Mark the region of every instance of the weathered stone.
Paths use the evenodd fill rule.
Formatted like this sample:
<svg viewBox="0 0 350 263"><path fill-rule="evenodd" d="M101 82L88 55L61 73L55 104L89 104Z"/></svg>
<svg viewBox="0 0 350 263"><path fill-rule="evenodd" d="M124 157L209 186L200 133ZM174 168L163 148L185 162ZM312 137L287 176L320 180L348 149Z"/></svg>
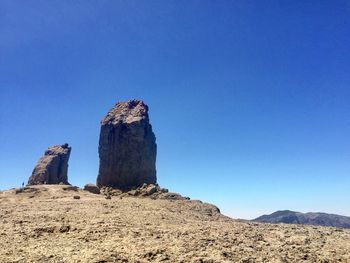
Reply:
<svg viewBox="0 0 350 263"><path fill-rule="evenodd" d="M156 139L149 121L148 110L148 106L139 100L133 100L126 102L118 102L115 107L109 111L106 117L102 120L99 143L99 153L100 161L99 174L97 180L98 187L106 186L120 189L124 191L141 186L145 183L150 184L156 184L156 169L155 165L156 159Z"/></svg>
<svg viewBox="0 0 350 263"><path fill-rule="evenodd" d="M151 195L157 192L157 190L158 190L156 186L152 184L151 184L146 187L144 189L143 194L144 192L146 196Z"/></svg>
<svg viewBox="0 0 350 263"><path fill-rule="evenodd" d="M129 195L133 196L137 196L141 193L137 190L129 190L131 191L127 192Z"/></svg>
<svg viewBox="0 0 350 263"><path fill-rule="evenodd" d="M169 190L165 188L162 188L161 187L160 192L164 193L168 193L169 191Z"/></svg>
<svg viewBox="0 0 350 263"><path fill-rule="evenodd" d="M71 228L70 225L64 225L60 227L59 230L60 233L64 233L69 232Z"/></svg>
<svg viewBox="0 0 350 263"><path fill-rule="evenodd" d="M73 191L77 192L79 189L80 188L76 186L72 186L71 185L67 186L64 186L62 189L66 191Z"/></svg>
<svg viewBox="0 0 350 263"><path fill-rule="evenodd" d="M101 194L108 196L106 195L117 196L123 194L123 192L121 190L112 188L110 187L101 187L100 189L100 193L103 193Z"/></svg>
<svg viewBox="0 0 350 263"><path fill-rule="evenodd" d="M28 185L49 184L69 184L67 175L68 171L68 161L70 156L71 148L67 144L62 145L58 145L50 147L45 152L44 156L40 158L29 179Z"/></svg>
<svg viewBox="0 0 350 263"><path fill-rule="evenodd" d="M84 186L84 190L95 194L100 194L100 190L96 185L92 184L87 184Z"/></svg>

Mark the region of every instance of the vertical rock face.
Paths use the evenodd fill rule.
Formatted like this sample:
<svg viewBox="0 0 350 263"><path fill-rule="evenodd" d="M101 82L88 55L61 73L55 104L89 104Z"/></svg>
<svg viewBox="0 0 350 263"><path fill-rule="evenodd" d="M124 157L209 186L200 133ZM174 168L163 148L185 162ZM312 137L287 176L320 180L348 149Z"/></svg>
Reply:
<svg viewBox="0 0 350 263"><path fill-rule="evenodd" d="M114 108L109 111L106 117L102 120L99 143L99 155L100 159L99 174L97 180L98 187L104 186L108 186L124 190L128 190L132 188L141 186L144 183L151 184L156 184L156 153L157 149L155 136L149 123L148 106L139 100L130 100L130 101L117 103Z"/></svg>
<svg viewBox="0 0 350 263"><path fill-rule="evenodd" d="M71 148L67 144L62 145L58 145L49 147L45 152L44 156L40 158L31 175L28 182L28 185L47 184L57 184L61 183L68 184L68 178L67 174L68 170L68 161L70 156Z"/></svg>

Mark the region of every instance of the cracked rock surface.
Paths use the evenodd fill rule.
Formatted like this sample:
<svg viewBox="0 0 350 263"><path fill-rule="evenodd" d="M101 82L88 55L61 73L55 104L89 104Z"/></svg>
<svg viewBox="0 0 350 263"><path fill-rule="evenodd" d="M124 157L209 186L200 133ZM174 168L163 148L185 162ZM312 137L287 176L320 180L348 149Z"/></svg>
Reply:
<svg viewBox="0 0 350 263"><path fill-rule="evenodd" d="M62 145L57 145L49 147L45 152L44 156L40 158L31 175L28 182L28 185L51 184L60 184L58 183L68 184L68 161L70 156L71 148L66 143Z"/></svg>
<svg viewBox="0 0 350 263"><path fill-rule="evenodd" d="M157 148L156 143L156 139L149 121L148 111L148 107L142 100L131 100L127 102L118 102L108 113L101 122L101 126L99 142L99 157L100 159L99 172L96 185L100 187L104 186L118 188L122 190L129 190L134 187L141 187L144 183L151 184L156 184L156 154Z"/></svg>
<svg viewBox="0 0 350 263"><path fill-rule="evenodd" d="M85 263L118 262L181 262L185 263L214 262L323 262L350 262L350 230L337 228L296 225L278 225L234 220L222 215L213 205L186 199L152 199L153 193L149 196L142 196L142 191L155 192L152 186L146 185L138 196L128 195L113 195L107 200L104 194L95 194L71 186L55 185L42 185L9 190L0 192L0 262L12 263L37 262L81 262ZM79 200L73 197L80 196Z"/></svg>

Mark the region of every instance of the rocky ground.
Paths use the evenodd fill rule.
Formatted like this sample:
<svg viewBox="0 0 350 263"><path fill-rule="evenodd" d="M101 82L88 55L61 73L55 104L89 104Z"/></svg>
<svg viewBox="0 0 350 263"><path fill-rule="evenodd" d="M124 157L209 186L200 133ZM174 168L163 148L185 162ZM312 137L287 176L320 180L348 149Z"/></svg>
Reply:
<svg viewBox="0 0 350 263"><path fill-rule="evenodd" d="M155 198L149 196L122 194L124 195L110 195L107 200L103 194L98 195L72 187L56 185L26 187L22 192L14 189L0 192L0 259L1 263L14 262L140 262L293 262L350 262L350 230L333 228L293 225L276 225L233 220L220 214L215 207L201 202L178 198Z"/></svg>

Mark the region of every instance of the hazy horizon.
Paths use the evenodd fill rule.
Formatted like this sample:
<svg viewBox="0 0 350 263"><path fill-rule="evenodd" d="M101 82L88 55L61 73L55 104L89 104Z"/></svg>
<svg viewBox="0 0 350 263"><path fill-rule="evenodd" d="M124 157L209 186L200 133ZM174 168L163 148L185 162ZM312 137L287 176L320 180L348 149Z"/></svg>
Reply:
<svg viewBox="0 0 350 263"><path fill-rule="evenodd" d="M144 100L149 107L150 121L157 139L157 171L158 183L171 191L217 205L224 214L237 218L250 219L279 210L291 210L301 212L323 212L350 216L350 48L350 2L340 0L329 2L312 1L308 2L200 1L1 1L0 6L0 145L0 190L19 186L27 181L36 163L50 145L69 143L72 147L68 175L70 184L81 186L87 183L95 183L98 171L98 145L100 121L116 102L135 98Z"/></svg>

